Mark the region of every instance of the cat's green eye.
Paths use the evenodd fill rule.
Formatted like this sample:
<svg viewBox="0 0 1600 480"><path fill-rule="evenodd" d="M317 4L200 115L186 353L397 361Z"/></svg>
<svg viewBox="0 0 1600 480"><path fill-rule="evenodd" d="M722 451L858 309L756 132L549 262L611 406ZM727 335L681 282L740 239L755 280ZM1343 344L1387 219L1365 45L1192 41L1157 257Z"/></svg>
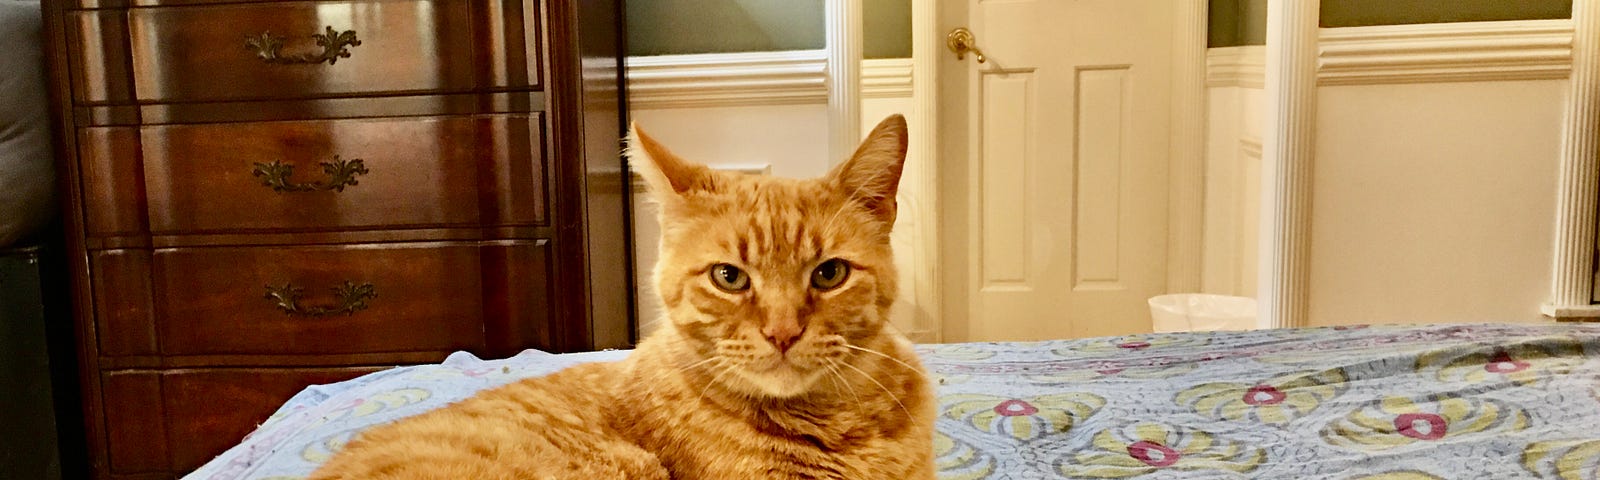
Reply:
<svg viewBox="0 0 1600 480"><path fill-rule="evenodd" d="M741 292L748 289L750 285L750 280L748 275L740 269L732 265L723 263L714 265L710 271L710 276L714 284L721 289L733 293Z"/></svg>
<svg viewBox="0 0 1600 480"><path fill-rule="evenodd" d="M825 261L813 270L810 281L812 287L822 291L830 290L839 286L848 278L850 270L849 265L842 260L836 258Z"/></svg>

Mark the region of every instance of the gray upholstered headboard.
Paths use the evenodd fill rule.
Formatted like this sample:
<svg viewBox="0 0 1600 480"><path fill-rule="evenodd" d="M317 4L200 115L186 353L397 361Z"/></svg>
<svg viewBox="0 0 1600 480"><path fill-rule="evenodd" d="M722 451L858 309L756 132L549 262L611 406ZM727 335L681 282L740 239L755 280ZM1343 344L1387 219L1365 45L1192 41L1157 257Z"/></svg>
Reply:
<svg viewBox="0 0 1600 480"><path fill-rule="evenodd" d="M50 130L41 33L41 15L37 1L0 0L0 44L7 47L0 50L0 248L12 245L38 231L55 213L54 187L55 179L51 159Z"/></svg>

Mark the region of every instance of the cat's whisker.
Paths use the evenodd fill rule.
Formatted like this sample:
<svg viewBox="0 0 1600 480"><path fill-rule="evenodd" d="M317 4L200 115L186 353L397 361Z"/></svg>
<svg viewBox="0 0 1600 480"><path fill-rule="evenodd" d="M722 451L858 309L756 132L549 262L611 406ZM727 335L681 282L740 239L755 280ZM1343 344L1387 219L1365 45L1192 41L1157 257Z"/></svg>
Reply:
<svg viewBox="0 0 1600 480"><path fill-rule="evenodd" d="M894 362L915 373L919 374L923 371L906 362L878 351L845 343L843 346L847 348L876 355Z"/></svg>
<svg viewBox="0 0 1600 480"><path fill-rule="evenodd" d="M736 367L729 365L723 365L723 370L712 378L704 387L699 397L699 400L704 400L711 387L717 384L718 381L726 374L734 371Z"/></svg>
<svg viewBox="0 0 1600 480"><path fill-rule="evenodd" d="M891 397L907 416L914 421L916 418L895 394L880 382L864 371L859 368L847 363L841 363L839 364L857 372L884 391L887 395Z"/></svg>
<svg viewBox="0 0 1600 480"><path fill-rule="evenodd" d="M845 387L851 394L855 401L856 405L860 405L861 401L859 395L849 381L836 366L838 362L829 358L826 366L829 372L838 378L836 383L842 382Z"/></svg>
<svg viewBox="0 0 1600 480"><path fill-rule="evenodd" d="M657 380L667 380L667 377L674 373L686 375L690 373L697 368L710 363L722 360L720 357L712 356L688 365L676 367L670 370L663 369L656 372Z"/></svg>

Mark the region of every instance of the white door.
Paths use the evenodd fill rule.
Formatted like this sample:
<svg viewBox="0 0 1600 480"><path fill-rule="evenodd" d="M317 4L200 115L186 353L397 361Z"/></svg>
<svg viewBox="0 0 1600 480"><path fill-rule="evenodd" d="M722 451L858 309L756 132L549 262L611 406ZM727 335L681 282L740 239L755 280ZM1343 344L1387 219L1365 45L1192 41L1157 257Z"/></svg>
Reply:
<svg viewBox="0 0 1600 480"><path fill-rule="evenodd" d="M1168 163L1174 2L1161 0L964 0L945 4L940 20L946 30L968 26L987 61L979 64L971 53L959 61L953 52L940 57L940 138L944 237L945 341L1034 340L1138 333L1152 330L1146 299L1166 290L1168 207Z"/></svg>

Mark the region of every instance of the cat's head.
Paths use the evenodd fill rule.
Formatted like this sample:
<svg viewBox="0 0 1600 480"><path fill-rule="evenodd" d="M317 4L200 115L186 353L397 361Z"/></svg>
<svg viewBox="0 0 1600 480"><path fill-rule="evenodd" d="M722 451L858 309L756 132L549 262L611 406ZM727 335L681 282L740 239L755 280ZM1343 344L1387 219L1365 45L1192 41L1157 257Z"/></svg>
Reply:
<svg viewBox="0 0 1600 480"><path fill-rule="evenodd" d="M850 348L882 334L896 291L896 272L889 238L896 214L895 197L907 149L907 131L904 118L895 114L877 125L850 159L820 178L794 179L720 172L678 157L635 127L630 137L629 162L642 175L660 206L661 242L654 283L667 312L668 328L707 360L702 368L714 368L725 385L748 394L790 398L810 391L824 375L845 369L862 352Z"/></svg>

